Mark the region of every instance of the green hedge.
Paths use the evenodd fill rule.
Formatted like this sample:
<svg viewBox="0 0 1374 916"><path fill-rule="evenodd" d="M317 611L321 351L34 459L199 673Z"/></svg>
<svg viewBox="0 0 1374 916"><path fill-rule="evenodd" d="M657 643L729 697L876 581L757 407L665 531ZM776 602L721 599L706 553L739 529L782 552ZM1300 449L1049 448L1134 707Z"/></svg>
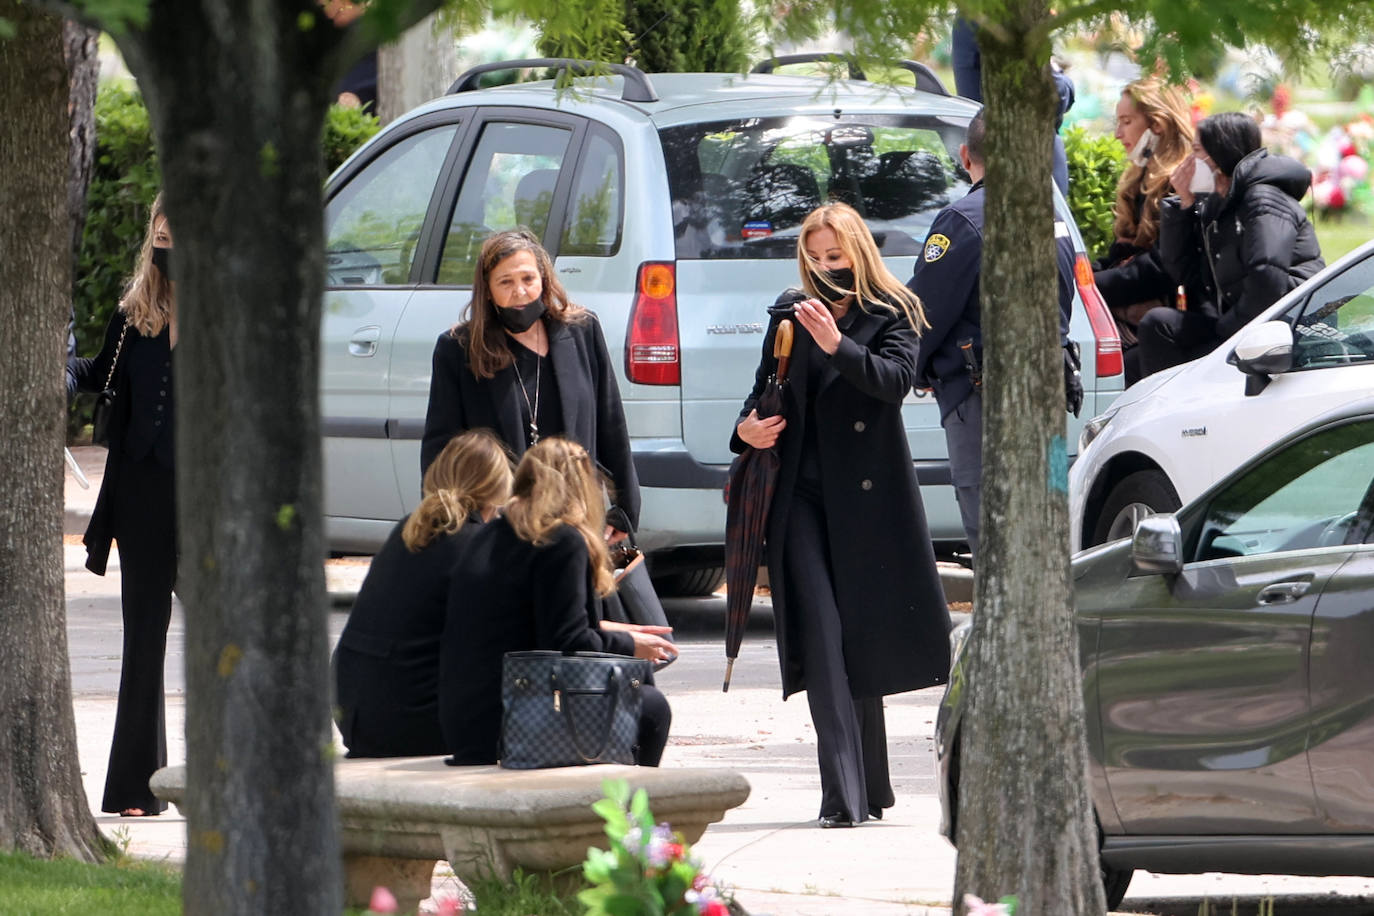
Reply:
<svg viewBox="0 0 1374 916"><path fill-rule="evenodd" d="M1067 156L1070 182L1069 204L1072 214L1084 239L1086 250L1094 260L1104 255L1114 239L1112 230L1113 214L1117 183L1126 165L1125 153L1118 141L1111 135L1092 135L1080 127L1073 127L1062 132Z"/></svg>
<svg viewBox="0 0 1374 916"><path fill-rule="evenodd" d="M132 270L146 227L149 209L160 185L160 174L147 111L137 91L112 83L100 87L95 106L97 144L82 243L78 253L73 288L78 353L89 356L98 351L105 329ZM328 113L321 146L327 173L332 171L380 128L378 118L358 110L332 106ZM68 431L74 436L89 422L90 396L82 396L72 408Z"/></svg>

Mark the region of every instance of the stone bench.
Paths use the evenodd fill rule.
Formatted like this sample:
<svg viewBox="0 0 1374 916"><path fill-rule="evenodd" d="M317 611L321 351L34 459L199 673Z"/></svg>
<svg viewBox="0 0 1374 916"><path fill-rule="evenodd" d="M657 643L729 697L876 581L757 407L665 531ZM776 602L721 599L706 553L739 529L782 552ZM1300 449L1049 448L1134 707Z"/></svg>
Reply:
<svg viewBox="0 0 1374 916"><path fill-rule="evenodd" d="M603 796L602 780L625 779L633 789L646 789L656 821L667 822L690 843L748 798L750 787L745 777L731 770L703 768L648 768L612 765L519 771L490 766L450 767L439 757L339 760L335 768L335 786L348 905L366 907L374 885L389 887L404 913L429 896L434 863L445 858L464 883L489 875L508 879L517 867L529 873L549 873L581 864L589 846L605 847L604 822L590 807ZM160 799L180 805L186 793L185 767L159 769L150 784Z"/></svg>

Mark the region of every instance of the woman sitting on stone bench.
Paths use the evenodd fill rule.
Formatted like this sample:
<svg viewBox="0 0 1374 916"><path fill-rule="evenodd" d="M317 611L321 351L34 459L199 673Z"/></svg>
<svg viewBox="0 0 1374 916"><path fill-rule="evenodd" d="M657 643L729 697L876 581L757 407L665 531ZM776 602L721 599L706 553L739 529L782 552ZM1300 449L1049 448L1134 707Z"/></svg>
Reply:
<svg viewBox="0 0 1374 916"><path fill-rule="evenodd" d="M454 765L495 764L498 760L502 708L500 680L504 653L523 650L599 651L659 661L676 653L672 643L662 637L660 628L621 625L616 629L602 628L596 597L608 595L614 587L606 542L602 482L585 448L568 440L556 437L542 439L525 452L515 472L513 497L500 516L475 534L453 570L441 654L439 699L442 728ZM658 766L672 717L667 701L655 687L644 686L637 759L639 765Z"/></svg>
<svg viewBox="0 0 1374 916"><path fill-rule="evenodd" d="M439 718L439 653L449 593L450 574L464 545L509 497L512 477L510 458L494 435L480 429L453 437L427 470L422 485L423 499L411 515L397 524L372 562L340 639L333 660L340 731L349 757L425 756L446 753Z"/></svg>

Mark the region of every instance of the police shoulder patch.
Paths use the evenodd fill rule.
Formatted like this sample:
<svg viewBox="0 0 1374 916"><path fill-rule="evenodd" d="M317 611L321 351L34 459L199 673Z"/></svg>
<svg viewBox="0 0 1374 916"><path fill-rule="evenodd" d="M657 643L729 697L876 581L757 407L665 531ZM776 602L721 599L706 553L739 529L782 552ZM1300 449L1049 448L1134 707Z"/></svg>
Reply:
<svg viewBox="0 0 1374 916"><path fill-rule="evenodd" d="M929 262L935 262L942 258L947 252L951 246L950 238L942 234L937 233L932 235L927 239L924 250L924 261Z"/></svg>

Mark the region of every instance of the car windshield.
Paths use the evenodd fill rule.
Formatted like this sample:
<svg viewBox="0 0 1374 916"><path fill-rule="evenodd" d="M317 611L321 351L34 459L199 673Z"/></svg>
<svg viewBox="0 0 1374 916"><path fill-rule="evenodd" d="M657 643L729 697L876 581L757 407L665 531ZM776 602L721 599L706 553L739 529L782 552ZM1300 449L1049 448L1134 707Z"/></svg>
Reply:
<svg viewBox="0 0 1374 916"><path fill-rule="evenodd" d="M804 217L825 200L850 203L863 215L885 256L918 254L934 214L967 191L969 178L958 163L957 151L966 131L967 119L896 115L797 116L698 123L660 131L672 196L677 258L794 258L798 230Z"/></svg>

